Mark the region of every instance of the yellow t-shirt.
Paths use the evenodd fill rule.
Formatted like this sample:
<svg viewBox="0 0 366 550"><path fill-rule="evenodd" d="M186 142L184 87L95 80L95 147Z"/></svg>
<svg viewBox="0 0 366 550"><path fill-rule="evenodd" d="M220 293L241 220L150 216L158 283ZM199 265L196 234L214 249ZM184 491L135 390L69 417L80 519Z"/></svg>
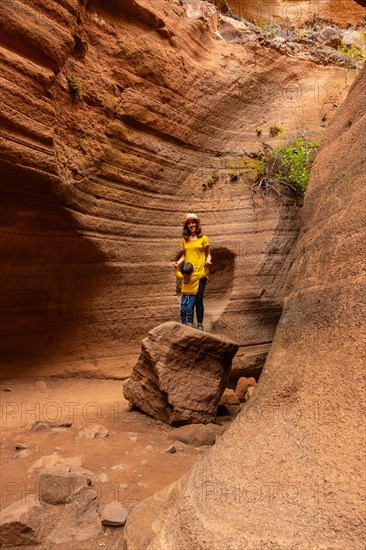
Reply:
<svg viewBox="0 0 366 550"><path fill-rule="evenodd" d="M181 243L181 248L183 249L185 257L185 262L192 263L195 272L199 272L203 269L206 256L205 255L205 249L209 244L208 237L204 235L196 240L192 241L188 240L187 242L182 236Z"/></svg>
<svg viewBox="0 0 366 550"><path fill-rule="evenodd" d="M184 277L180 271L176 271L177 278L182 279L182 285L181 290L182 294L196 295L198 291L199 283L201 278L207 277L208 273L208 268L204 267L199 271L194 271L190 276L189 282L187 284L184 280Z"/></svg>

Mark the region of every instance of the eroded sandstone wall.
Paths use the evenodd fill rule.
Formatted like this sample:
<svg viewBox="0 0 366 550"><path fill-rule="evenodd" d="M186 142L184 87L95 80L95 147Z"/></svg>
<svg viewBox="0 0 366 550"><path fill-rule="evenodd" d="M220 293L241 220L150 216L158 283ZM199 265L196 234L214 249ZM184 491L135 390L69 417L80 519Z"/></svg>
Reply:
<svg viewBox="0 0 366 550"><path fill-rule="evenodd" d="M228 5L234 13L252 21L274 22L282 24L289 24L296 27L312 21L321 19L345 28L350 25L364 25L365 21L366 7L366 3L362 0L301 0L297 1L267 0L262 1L244 0L228 0Z"/></svg>
<svg viewBox="0 0 366 550"><path fill-rule="evenodd" d="M206 549L250 548L291 550L295 548L306 550L363 548L365 539L364 491L366 482L364 369L365 365L365 261L366 191L365 184L366 162L365 150L366 118L364 107L366 92L365 68L329 127L313 169L310 185L305 200L300 234L294 250L294 262L290 271L284 309L259 385L249 402L210 453L174 486L145 502L130 516L126 529L128 550L138 549L144 532L144 548L157 549L199 548Z"/></svg>
<svg viewBox="0 0 366 550"><path fill-rule="evenodd" d="M206 326L241 343L236 366L249 365L258 370L263 362L282 308L285 275L291 260L288 254L297 231L298 211L281 207L272 199L252 198L253 165L247 155L260 147L261 140L269 140L269 126L280 123L289 135L304 127L312 135L322 131L323 120L331 118L354 78L354 71L291 59L254 41L232 45L214 36L218 15L197 12L186 3L161 0L151 5L143 0L103 2L70 0L25 2L10 0L1 5L1 112L1 234L2 246L0 312L2 374L78 374L98 376L126 376L149 329L167 320L178 320L178 301L170 265L179 250L180 220L190 207L200 214L211 242L214 264L206 298ZM81 86L82 98L72 97L66 80L72 76ZM231 183L228 175L234 168L243 173L237 183ZM220 179L209 189L202 187L217 172ZM257 137L256 128L263 128L262 138Z"/></svg>

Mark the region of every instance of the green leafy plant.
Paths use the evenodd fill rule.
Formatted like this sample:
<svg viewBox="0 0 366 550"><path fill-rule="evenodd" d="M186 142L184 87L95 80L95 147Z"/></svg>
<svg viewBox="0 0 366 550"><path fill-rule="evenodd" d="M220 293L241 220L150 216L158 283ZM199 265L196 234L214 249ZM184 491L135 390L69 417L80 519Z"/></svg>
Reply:
<svg viewBox="0 0 366 550"><path fill-rule="evenodd" d="M239 178L239 172L237 171L231 171L229 174L230 180L233 181L237 181Z"/></svg>
<svg viewBox="0 0 366 550"><path fill-rule="evenodd" d="M285 131L283 127L279 126L276 124L275 124L271 126L269 130L269 133L271 137L280 137L284 136Z"/></svg>
<svg viewBox="0 0 366 550"><path fill-rule="evenodd" d="M67 75L67 80L69 92L72 95L73 101L82 100L83 95L82 92L82 88L81 84L76 78L74 75Z"/></svg>
<svg viewBox="0 0 366 550"><path fill-rule="evenodd" d="M257 26L261 28L264 28L266 26L266 22L260 19L257 22Z"/></svg>
<svg viewBox="0 0 366 550"><path fill-rule="evenodd" d="M271 193L281 196L288 196L301 201L306 190L310 175L310 169L320 144L318 140L308 141L302 136L287 144L273 149L266 144L264 153L257 153L256 156L260 164L258 167L256 180L252 187L252 191L255 192L260 189L266 194Z"/></svg>
<svg viewBox="0 0 366 550"><path fill-rule="evenodd" d="M257 127L256 130L256 132L257 136L261 136L262 132L263 132L262 128Z"/></svg>
<svg viewBox="0 0 366 550"><path fill-rule="evenodd" d="M348 45L343 42L337 47L337 51L345 55L350 58L353 66L356 67L362 64L366 59L366 49L355 45L354 44Z"/></svg>
<svg viewBox="0 0 366 550"><path fill-rule="evenodd" d="M219 175L218 173L214 173L207 181L206 184L208 188L211 188L219 179Z"/></svg>
<svg viewBox="0 0 366 550"><path fill-rule="evenodd" d="M300 40L306 37L309 33L310 32L306 30L302 30L300 29L297 33L297 39Z"/></svg>

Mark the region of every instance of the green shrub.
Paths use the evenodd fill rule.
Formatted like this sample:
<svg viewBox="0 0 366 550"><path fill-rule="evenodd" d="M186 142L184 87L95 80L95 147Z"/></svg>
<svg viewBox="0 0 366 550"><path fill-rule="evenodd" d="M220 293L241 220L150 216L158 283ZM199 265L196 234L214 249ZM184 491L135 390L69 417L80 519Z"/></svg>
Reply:
<svg viewBox="0 0 366 550"><path fill-rule="evenodd" d="M349 57L352 61L352 65L356 67L362 64L366 59L366 49L355 45L354 44L348 45L342 42L337 48L337 51Z"/></svg>
<svg viewBox="0 0 366 550"><path fill-rule="evenodd" d="M319 141L316 140L308 142L304 137L300 137L285 145L273 149L267 145L264 153L257 153L256 157L261 164L258 168L256 181L252 189L254 192L260 189L265 193L272 193L282 196L290 196L293 198L302 199L307 187L310 175L311 166L320 145Z"/></svg>
<svg viewBox="0 0 366 550"><path fill-rule="evenodd" d="M207 181L206 184L209 188L213 186L219 179L219 175L218 173L214 173Z"/></svg>
<svg viewBox="0 0 366 550"><path fill-rule="evenodd" d="M67 80L69 91L73 98L73 101L80 100L81 100L83 96L82 93L82 88L81 84L76 78L74 75L69 75L68 77L67 75Z"/></svg>
<svg viewBox="0 0 366 550"><path fill-rule="evenodd" d="M269 130L269 133L271 137L280 137L284 136L285 131L283 127L279 126L276 124L275 124L271 126Z"/></svg>

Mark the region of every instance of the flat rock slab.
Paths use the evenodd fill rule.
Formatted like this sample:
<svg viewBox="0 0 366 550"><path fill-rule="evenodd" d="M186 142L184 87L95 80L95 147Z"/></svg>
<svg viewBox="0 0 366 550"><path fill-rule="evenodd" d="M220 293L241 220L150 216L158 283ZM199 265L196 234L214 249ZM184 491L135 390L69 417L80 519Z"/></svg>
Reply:
<svg viewBox="0 0 366 550"><path fill-rule="evenodd" d="M102 524L108 526L122 526L125 524L128 514L128 510L125 509L119 501L113 501L107 504L106 504L103 510L101 520Z"/></svg>
<svg viewBox="0 0 366 550"><path fill-rule="evenodd" d="M216 436L214 431L210 426L202 424L193 424L179 427L175 429L169 434L168 439L178 440L183 443L190 445L198 446L207 445L214 445L216 440Z"/></svg>
<svg viewBox="0 0 366 550"><path fill-rule="evenodd" d="M238 344L216 336L190 328L175 322L168 322L155 327L142 342L140 357L123 389L125 398L147 414L155 418L176 426L194 423L208 423L214 421L216 417L217 407L230 375L232 360L238 348Z"/></svg>

